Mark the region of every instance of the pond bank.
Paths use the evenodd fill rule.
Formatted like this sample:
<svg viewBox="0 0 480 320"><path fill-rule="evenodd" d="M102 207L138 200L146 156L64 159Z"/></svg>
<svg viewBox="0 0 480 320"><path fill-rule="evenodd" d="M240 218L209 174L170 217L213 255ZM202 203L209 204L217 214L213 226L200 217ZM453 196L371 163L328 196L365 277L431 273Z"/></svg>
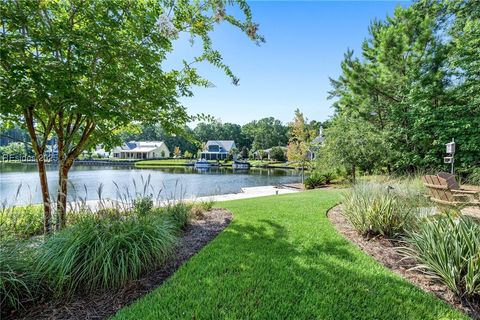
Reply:
<svg viewBox="0 0 480 320"><path fill-rule="evenodd" d="M212 201L217 202L233 200L237 200L261 197L286 194L301 192L301 190L290 186L286 184L287 185L249 187L241 188L241 192L237 193L223 194L209 196L184 198L183 201L205 202ZM72 208L84 204L92 210L97 211L99 207L103 208L108 207L114 207L118 206L122 207L126 206L115 200L109 199L100 201L98 200L89 200L83 203L71 203ZM156 205L162 206L180 201L181 200L164 200Z"/></svg>

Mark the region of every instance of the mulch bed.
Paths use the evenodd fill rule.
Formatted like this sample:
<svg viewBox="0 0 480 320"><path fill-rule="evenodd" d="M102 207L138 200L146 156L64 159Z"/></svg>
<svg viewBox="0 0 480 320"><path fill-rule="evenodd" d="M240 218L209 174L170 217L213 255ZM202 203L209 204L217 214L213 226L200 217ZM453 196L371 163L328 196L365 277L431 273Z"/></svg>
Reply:
<svg viewBox="0 0 480 320"><path fill-rule="evenodd" d="M113 315L119 310L152 291L159 286L166 280L185 262L203 248L206 244L212 240L223 230L228 226L232 219L232 215L229 211L222 209L214 209L203 214L201 218L193 221L184 231L180 239L180 243L176 249L172 259L166 264L157 270L153 272L146 274L141 278L130 283L119 291L105 292L96 296L80 296L69 302L54 302L50 301L37 303L36 305L19 314L13 314L5 319L104 319Z"/></svg>
<svg viewBox="0 0 480 320"><path fill-rule="evenodd" d="M329 219L339 232L365 252L393 271L422 289L427 292L431 292L441 299L475 319L480 319L480 310L479 306L471 305L468 301L464 301L460 299L445 285L421 272L409 269L413 267L413 261L406 259L402 259L403 257L396 249L399 245L388 239L379 237L367 240L357 232L347 220L342 216L342 205L338 205L329 210L327 214Z"/></svg>

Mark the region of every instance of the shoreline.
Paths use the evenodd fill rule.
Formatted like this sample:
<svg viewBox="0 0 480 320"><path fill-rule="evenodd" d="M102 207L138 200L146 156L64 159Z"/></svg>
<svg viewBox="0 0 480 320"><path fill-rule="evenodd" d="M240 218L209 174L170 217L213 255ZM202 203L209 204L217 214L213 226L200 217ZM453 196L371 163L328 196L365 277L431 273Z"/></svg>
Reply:
<svg viewBox="0 0 480 320"><path fill-rule="evenodd" d="M182 201L189 202L205 202L212 201L217 202L246 199L269 196L303 192L300 189L293 187L288 184L284 185L273 185L249 187L241 188L241 191L237 193L221 194L206 196L190 197L179 199L164 200L156 203L154 204L159 207ZM131 203L123 203L119 201L111 199L107 199L103 200L87 200L83 203L74 202L69 204L69 207L73 209L77 206L85 205L90 209L94 211L99 209L100 207L105 208L109 208L117 206L124 207L128 207Z"/></svg>
<svg viewBox="0 0 480 320"><path fill-rule="evenodd" d="M192 202L206 202L211 201L218 202L253 198L302 192L302 190L295 184L284 184L280 185L271 185L248 187L242 187L240 192L235 193L208 195L210 196L195 196L178 199L173 199L158 201L154 202L156 206L163 206L181 201ZM108 199L99 200L95 199L82 201L73 201L68 203L67 206L71 209L78 209L83 206L85 206L94 211L100 208L111 208L116 206L126 208L132 204L129 202L123 202L118 200L107 198ZM43 204L40 202L35 203L11 205L7 205L5 208L21 206L37 206Z"/></svg>

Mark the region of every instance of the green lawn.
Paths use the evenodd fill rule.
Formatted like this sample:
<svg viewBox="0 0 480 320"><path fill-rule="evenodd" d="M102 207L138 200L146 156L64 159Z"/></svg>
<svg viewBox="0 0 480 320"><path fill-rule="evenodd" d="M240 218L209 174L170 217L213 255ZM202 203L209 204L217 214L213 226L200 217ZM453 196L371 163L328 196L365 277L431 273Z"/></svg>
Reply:
<svg viewBox="0 0 480 320"><path fill-rule="evenodd" d="M195 159L191 160L192 159L162 159L160 160L145 160L139 161L135 163L135 166L141 168L145 168L166 167L182 167L186 166L188 162L196 161ZM222 160L219 163L223 166L231 166L233 162L234 161L228 161L226 162ZM217 163L217 161L212 160L208 161L212 163Z"/></svg>
<svg viewBox="0 0 480 320"><path fill-rule="evenodd" d="M161 160L147 160L139 161L135 163L135 166L140 167L152 167L171 166L185 166L188 162L193 160L181 159L163 159Z"/></svg>
<svg viewBox="0 0 480 320"><path fill-rule="evenodd" d="M466 317L453 309L431 294L425 293L379 264L347 241L332 227L325 215L326 211L339 200L339 191L329 190L316 190L302 193L220 203L216 206L229 208L234 214L234 220L226 230L183 266L161 287L118 313L115 319L460 319Z"/></svg>

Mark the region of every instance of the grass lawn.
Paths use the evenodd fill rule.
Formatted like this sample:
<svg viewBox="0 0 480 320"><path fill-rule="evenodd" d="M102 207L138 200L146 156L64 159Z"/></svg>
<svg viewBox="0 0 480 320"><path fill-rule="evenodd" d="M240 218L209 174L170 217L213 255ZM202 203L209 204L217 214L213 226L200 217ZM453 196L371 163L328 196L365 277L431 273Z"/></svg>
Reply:
<svg viewBox="0 0 480 320"><path fill-rule="evenodd" d="M153 167L157 166L161 167L162 166L185 166L188 162L193 160L181 159L166 159L162 160L147 160L139 161L135 163L135 166L140 167Z"/></svg>
<svg viewBox="0 0 480 320"><path fill-rule="evenodd" d="M114 319L369 319L459 319L467 317L454 310L433 295L422 291L385 268L339 235L325 216L325 212L339 200L340 192L333 190L316 190L308 192L220 203L216 206L229 208L235 216L234 220L226 230L183 266L161 287L118 313Z"/></svg>
<svg viewBox="0 0 480 320"><path fill-rule="evenodd" d="M144 160L136 162L135 165L137 167L149 168L160 167L181 167L186 166L188 162L197 161L194 159L164 159L160 160ZM219 163L224 166L231 166L233 162L234 161L230 161L224 162L223 160L219 162ZM208 162L214 163L217 163L217 161L212 160Z"/></svg>

